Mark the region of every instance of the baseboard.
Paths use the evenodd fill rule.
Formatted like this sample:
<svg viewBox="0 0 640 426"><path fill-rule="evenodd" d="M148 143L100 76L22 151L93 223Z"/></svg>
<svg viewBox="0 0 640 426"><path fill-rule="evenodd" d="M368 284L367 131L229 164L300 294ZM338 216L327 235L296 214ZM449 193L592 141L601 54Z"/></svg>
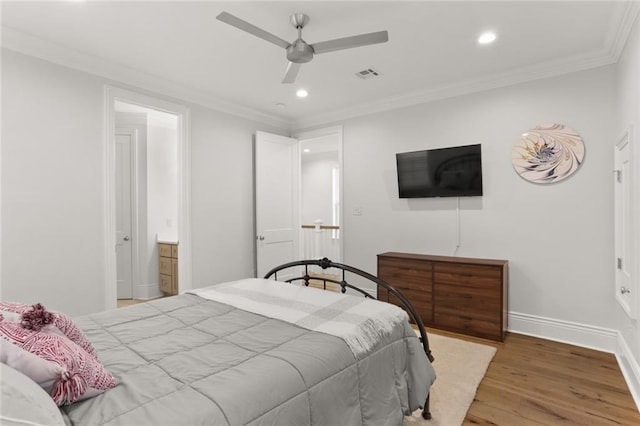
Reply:
<svg viewBox="0 0 640 426"><path fill-rule="evenodd" d="M639 411L640 411L640 366L634 357L624 338L621 333L618 333L616 356L617 360L629 389Z"/></svg>
<svg viewBox="0 0 640 426"><path fill-rule="evenodd" d="M610 353L615 353L618 346L618 333L616 330L603 328L566 321L525 314L520 313L510 312L508 317L509 325L508 330L512 332L580 346Z"/></svg>
<svg viewBox="0 0 640 426"><path fill-rule="evenodd" d="M133 299L140 299L144 300L149 299L153 299L162 296L163 293L161 292L159 287L159 283L151 283L153 284L140 285L134 286L134 292Z"/></svg>
<svg viewBox="0 0 640 426"><path fill-rule="evenodd" d="M614 354L633 399L640 412L640 366L634 357L623 336L616 330L559 320L525 314L510 312L508 331L589 348Z"/></svg>

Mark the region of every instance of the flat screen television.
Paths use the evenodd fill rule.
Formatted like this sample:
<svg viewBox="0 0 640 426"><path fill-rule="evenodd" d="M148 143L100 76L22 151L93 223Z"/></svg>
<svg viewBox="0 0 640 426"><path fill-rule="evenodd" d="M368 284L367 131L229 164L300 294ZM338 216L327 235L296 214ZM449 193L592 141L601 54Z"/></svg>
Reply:
<svg viewBox="0 0 640 426"><path fill-rule="evenodd" d="M399 198L446 197L471 196L479 196L483 195L482 175L481 144L469 145L401 153L396 154Z"/></svg>

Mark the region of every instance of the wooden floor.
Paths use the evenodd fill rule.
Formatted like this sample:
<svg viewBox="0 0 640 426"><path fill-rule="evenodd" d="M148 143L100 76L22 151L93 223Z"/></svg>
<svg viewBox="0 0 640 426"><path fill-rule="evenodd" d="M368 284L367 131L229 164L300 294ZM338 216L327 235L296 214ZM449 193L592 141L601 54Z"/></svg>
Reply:
<svg viewBox="0 0 640 426"><path fill-rule="evenodd" d="M497 347L497 352L479 387L474 401L467 414L465 425L587 425L640 425L640 415L625 382L614 355L579 347L517 334L508 334L504 343L496 343L481 339L473 339L429 329L430 333L444 334Z"/></svg>
<svg viewBox="0 0 640 426"><path fill-rule="evenodd" d="M118 299L117 302L117 306L118 308L125 307L141 303L144 303L155 299Z"/></svg>

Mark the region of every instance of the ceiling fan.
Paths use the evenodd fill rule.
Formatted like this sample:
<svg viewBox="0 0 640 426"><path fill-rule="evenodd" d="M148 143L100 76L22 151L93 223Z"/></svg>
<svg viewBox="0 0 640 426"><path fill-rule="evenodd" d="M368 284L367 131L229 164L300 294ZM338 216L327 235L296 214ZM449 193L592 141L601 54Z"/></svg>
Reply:
<svg viewBox="0 0 640 426"><path fill-rule="evenodd" d="M302 64L311 61L315 54L324 53L385 42L389 41L387 31L382 31L363 34L316 43L310 45L302 39L302 30L309 21L309 17L302 13L296 13L290 16L290 22L298 31L298 38L291 43L226 12L222 12L216 18L221 21L286 49L286 56L289 62L286 68L282 83L289 84L294 82Z"/></svg>

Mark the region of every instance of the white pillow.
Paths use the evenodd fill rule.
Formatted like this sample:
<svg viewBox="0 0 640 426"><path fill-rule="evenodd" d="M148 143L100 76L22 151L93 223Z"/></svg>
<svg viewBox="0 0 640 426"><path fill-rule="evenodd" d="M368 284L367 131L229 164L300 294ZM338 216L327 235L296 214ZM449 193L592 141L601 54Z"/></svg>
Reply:
<svg viewBox="0 0 640 426"><path fill-rule="evenodd" d="M60 411L49 395L36 383L24 374L0 362L0 405L2 409L0 413L0 424L8 426L33 426L37 425L58 426L64 426L65 422Z"/></svg>

